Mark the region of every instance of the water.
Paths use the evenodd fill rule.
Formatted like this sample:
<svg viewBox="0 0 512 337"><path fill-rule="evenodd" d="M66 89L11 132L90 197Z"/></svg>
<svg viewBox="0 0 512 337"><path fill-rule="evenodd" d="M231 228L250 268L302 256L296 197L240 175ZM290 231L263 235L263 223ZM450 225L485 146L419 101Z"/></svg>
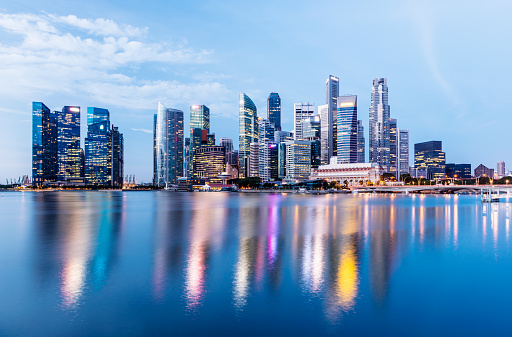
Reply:
<svg viewBox="0 0 512 337"><path fill-rule="evenodd" d="M301 195L214 193L176 193L160 192L3 192L0 197L0 335L13 336L242 335L246 336L299 335L390 335L444 336L455 335L510 335L512 323L509 317L512 304L512 257L509 230L512 204L482 204L477 196Z"/></svg>

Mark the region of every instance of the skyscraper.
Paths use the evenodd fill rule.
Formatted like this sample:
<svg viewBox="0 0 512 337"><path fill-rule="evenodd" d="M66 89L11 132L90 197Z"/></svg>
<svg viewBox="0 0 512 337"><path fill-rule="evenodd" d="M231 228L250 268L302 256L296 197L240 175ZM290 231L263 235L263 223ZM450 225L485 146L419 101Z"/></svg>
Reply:
<svg viewBox="0 0 512 337"><path fill-rule="evenodd" d="M397 158L398 162L397 167L398 170L397 175L398 179L403 174L409 173L409 129L398 129L398 154Z"/></svg>
<svg viewBox="0 0 512 337"><path fill-rule="evenodd" d="M398 171L398 137L397 120L392 118L390 118L390 154L390 161L389 172L393 174L394 174L397 179L399 178Z"/></svg>
<svg viewBox="0 0 512 337"><path fill-rule="evenodd" d="M317 168L321 163L321 143L320 139L321 135L321 121L319 115L315 115L303 120L303 136L304 140L310 141L311 145L311 168Z"/></svg>
<svg viewBox="0 0 512 337"><path fill-rule="evenodd" d="M165 108L160 102L158 106L156 127L154 131L156 140L156 170L155 174L157 186L166 186L170 184L176 184L178 178L183 176L183 146L184 134L183 111L175 109Z"/></svg>
<svg viewBox="0 0 512 337"><path fill-rule="evenodd" d="M121 188L123 187L124 167L124 139L123 134L119 132L118 127L112 126L111 131L111 148L112 154L111 156L112 160L111 169L112 167L111 180L111 187Z"/></svg>
<svg viewBox="0 0 512 337"><path fill-rule="evenodd" d="M259 155L258 153L259 177L264 181L276 180L277 176L277 148L274 137L275 135L275 125L267 119L263 118L258 118L259 132Z"/></svg>
<svg viewBox="0 0 512 337"><path fill-rule="evenodd" d="M337 162L340 164L356 163L358 158L358 144L357 95L347 95L345 96L341 96L337 98L337 135Z"/></svg>
<svg viewBox="0 0 512 337"><path fill-rule="evenodd" d="M364 131L364 127L362 123L362 120L358 120L358 135L357 148L358 158L357 162L360 163L365 163L365 142Z"/></svg>
<svg viewBox="0 0 512 337"><path fill-rule="evenodd" d="M192 105L190 108L190 129L194 128L205 129L209 134L210 130L210 110L207 106L203 105Z"/></svg>
<svg viewBox="0 0 512 337"><path fill-rule="evenodd" d="M377 78L373 80L373 84L371 92L371 101L369 109L369 162L379 164L384 172L389 171L390 165L390 129L389 125L390 113L390 108L388 104L388 94L387 79L383 78Z"/></svg>
<svg viewBox="0 0 512 337"><path fill-rule="evenodd" d="M241 179L247 177L249 172L247 171L248 165L247 161L251 152L251 143L259 141L258 139L257 109L254 103L245 93L241 93L239 100L239 175Z"/></svg>
<svg viewBox="0 0 512 337"><path fill-rule="evenodd" d="M497 163L497 174L499 178L501 178L505 176L505 162L503 161L501 161Z"/></svg>
<svg viewBox="0 0 512 337"><path fill-rule="evenodd" d="M275 126L276 131L280 131L281 129L281 102L280 97L278 93L272 92L269 96L267 100L267 118L270 122L274 124Z"/></svg>
<svg viewBox="0 0 512 337"><path fill-rule="evenodd" d="M329 104L325 104L318 107L318 114L320 118L321 122L321 135L320 139L321 143L320 148L321 146L321 164L324 165L329 163L330 158L332 155L332 134L330 124Z"/></svg>
<svg viewBox="0 0 512 337"><path fill-rule="evenodd" d="M314 115L314 103L294 103L294 114L295 136L294 134L295 140L300 140L304 139L302 129L302 121Z"/></svg>
<svg viewBox="0 0 512 337"><path fill-rule="evenodd" d="M442 150L442 141L429 141L428 142L418 143L414 145L415 159L415 169L427 169L427 174L429 179L441 179L445 177L445 165L446 163L445 154Z"/></svg>
<svg viewBox="0 0 512 337"><path fill-rule="evenodd" d="M328 106L328 110L329 112L327 120L329 126L327 138L328 142L328 154L327 163L332 156L337 156L337 144L338 146L337 137L338 136L337 129L337 100L339 96L339 78L332 75L330 75L326 81L326 103Z"/></svg>
<svg viewBox="0 0 512 337"><path fill-rule="evenodd" d="M61 112L57 112L58 126L58 180L63 181L81 177L81 162L80 155L81 151L80 144L80 107L74 106L65 106Z"/></svg>
<svg viewBox="0 0 512 337"><path fill-rule="evenodd" d="M311 145L309 141L301 140L294 140L296 141L285 142L286 150L286 175L285 180L292 182L299 182L303 181L308 180L311 170Z"/></svg>
<svg viewBox="0 0 512 337"><path fill-rule="evenodd" d="M110 120L109 111L106 109L91 107L87 107L87 136L85 139L85 177L87 185L110 185L112 179L111 172L111 145Z"/></svg>
<svg viewBox="0 0 512 337"><path fill-rule="evenodd" d="M41 102L33 102L32 109L32 180L34 185L40 187L46 182L57 181L58 165L58 146L57 139L58 135L57 120L56 114L49 109L46 105Z"/></svg>

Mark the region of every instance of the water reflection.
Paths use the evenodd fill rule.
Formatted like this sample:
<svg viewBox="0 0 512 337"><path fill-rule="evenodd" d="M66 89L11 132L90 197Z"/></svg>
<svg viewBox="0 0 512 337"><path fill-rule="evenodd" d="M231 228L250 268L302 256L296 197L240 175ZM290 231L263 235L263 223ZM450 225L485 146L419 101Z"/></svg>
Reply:
<svg viewBox="0 0 512 337"><path fill-rule="evenodd" d="M217 307L224 312L249 312L263 303L277 303L288 300L296 306L313 306L329 324L336 325L342 318L357 312L365 302L384 310L390 307L390 298L400 290L397 286L397 271L404 267L409 259L463 251L469 242L497 259L501 258L504 244L509 245L510 204L482 204L473 197L445 196L345 196L251 195L220 193L174 193L160 192L137 195L120 192L104 193L32 193L34 205L34 233L33 274L40 291L45 292L54 287L58 289L59 303L65 311L78 312L94 294L106 291L119 262L127 258L120 253L120 247L132 252L134 244L140 249L139 257L144 270L131 271L130 261L125 262L125 273L147 282L149 295L142 291L137 295L144 300L147 295L150 303L167 304L180 313L198 313ZM137 207L141 200L149 200L144 207ZM133 231L129 241L126 231Z"/></svg>

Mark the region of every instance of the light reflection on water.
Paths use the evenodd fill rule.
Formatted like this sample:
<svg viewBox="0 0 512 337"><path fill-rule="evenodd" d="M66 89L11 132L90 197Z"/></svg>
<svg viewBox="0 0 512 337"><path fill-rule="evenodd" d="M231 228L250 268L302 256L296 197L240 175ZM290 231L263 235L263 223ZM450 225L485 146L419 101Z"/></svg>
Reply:
<svg viewBox="0 0 512 337"><path fill-rule="evenodd" d="M16 264L8 265L5 275L31 275L15 281L0 275L0 285L19 294L16 302L9 302L11 312L0 310L0 326L15 334L37 335L40 330L18 326L7 318L17 313L28 312L37 315L41 308L57 308L45 312L46 320L52 323L46 332L64 334L78 330L78 335L107 333L104 326L92 322L112 316L111 309L119 313L108 324L117 325L119 334L128 333L133 321L151 322L153 332L162 331L188 333L210 332L207 327L212 325L222 331L237 331L257 335L263 331L256 322L266 319L284 327L295 321L299 333L306 333L308 328L316 327L318 334L335 331L358 331L366 320L376 319L375 329L388 326L379 320L379 312L386 312L387 322L406 318L408 313L403 306L411 300L418 306L428 306L435 291L423 294L414 290L437 286L423 274L435 260L439 275L453 275L453 268L490 268L486 257L490 256L495 263L511 262L509 244L510 204L482 204L475 196L355 196L247 195L227 193L109 192L47 192L43 193L12 193L0 201L0 207L18 210L9 213L10 221L2 229L2 255L18 259ZM65 312L71 312L80 317L79 324L69 320ZM449 296L461 296L454 287ZM411 322L422 322L421 318L413 316ZM25 228L21 233L17 229L17 222ZM502 278L512 280L508 271ZM149 330L139 330L134 334L144 334ZM377 332L366 326L366 333ZM18 233L9 239L10 230ZM58 298L51 295L56 287Z"/></svg>

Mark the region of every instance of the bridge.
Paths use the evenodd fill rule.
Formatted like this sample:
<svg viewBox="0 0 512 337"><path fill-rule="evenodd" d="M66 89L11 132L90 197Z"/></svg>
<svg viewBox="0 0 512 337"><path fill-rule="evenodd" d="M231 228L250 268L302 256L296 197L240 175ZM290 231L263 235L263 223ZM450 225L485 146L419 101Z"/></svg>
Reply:
<svg viewBox="0 0 512 337"><path fill-rule="evenodd" d="M482 194L487 193L500 195L505 194L512 196L512 185L412 185L410 186L372 186L356 187L354 186L350 188L353 193L400 193L407 194L411 193L432 194L452 194L456 193L465 194Z"/></svg>

